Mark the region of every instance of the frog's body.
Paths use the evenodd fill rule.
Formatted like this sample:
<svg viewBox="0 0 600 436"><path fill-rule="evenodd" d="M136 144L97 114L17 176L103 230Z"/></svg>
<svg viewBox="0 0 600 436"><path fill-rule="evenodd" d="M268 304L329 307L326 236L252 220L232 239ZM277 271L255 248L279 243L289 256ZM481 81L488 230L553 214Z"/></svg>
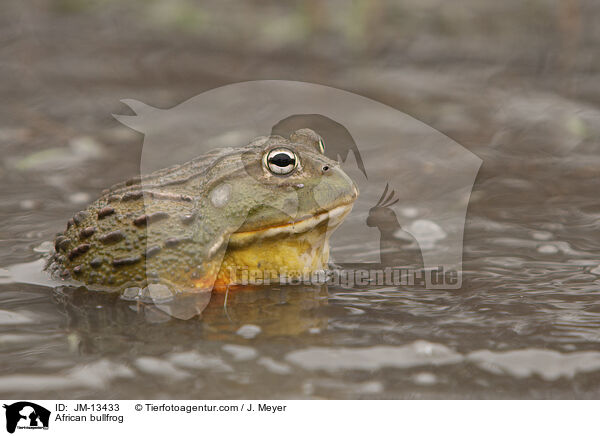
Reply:
<svg viewBox="0 0 600 436"><path fill-rule="evenodd" d="M306 128L292 134L289 140L279 136L262 137L241 148L221 149L181 165L156 172L115 186L85 210L77 213L68 223L66 231L56 237L55 250L48 267L61 277L69 277L95 287L121 289L157 281L179 289L209 289L236 282L239 278L233 271L258 278L266 272L271 275L305 273L325 268L328 260L328 238L350 210L358 194L356 186L334 161L324 156L322 141L316 133Z"/></svg>

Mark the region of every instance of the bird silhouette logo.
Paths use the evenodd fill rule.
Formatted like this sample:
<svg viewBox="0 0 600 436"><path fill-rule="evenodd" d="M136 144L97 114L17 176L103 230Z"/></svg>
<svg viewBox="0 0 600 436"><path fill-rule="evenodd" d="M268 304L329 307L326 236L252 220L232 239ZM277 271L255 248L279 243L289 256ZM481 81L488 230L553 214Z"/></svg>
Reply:
<svg viewBox="0 0 600 436"><path fill-rule="evenodd" d="M370 209L366 223L370 227L376 227L380 233L380 258L381 266L386 267L400 267L423 268L423 261L420 247L416 238L410 233L404 230L400 224L396 214L392 207L400 201L396 196L395 191L388 192L390 184L386 184L384 191L377 203Z"/></svg>

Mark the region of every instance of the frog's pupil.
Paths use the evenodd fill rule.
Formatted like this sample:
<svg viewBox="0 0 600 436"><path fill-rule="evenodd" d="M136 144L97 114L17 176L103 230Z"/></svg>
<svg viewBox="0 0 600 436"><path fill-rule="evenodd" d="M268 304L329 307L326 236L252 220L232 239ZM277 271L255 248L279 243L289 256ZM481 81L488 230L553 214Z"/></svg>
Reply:
<svg viewBox="0 0 600 436"><path fill-rule="evenodd" d="M295 163L295 159L287 154L285 153L278 153L270 159L270 163L283 168L291 165L292 167Z"/></svg>

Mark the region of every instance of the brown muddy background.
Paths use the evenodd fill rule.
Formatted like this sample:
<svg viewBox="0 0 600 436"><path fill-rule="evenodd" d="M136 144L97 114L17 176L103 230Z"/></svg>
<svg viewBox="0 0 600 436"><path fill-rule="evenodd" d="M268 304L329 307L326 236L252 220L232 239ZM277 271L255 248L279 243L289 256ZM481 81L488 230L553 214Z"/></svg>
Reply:
<svg viewBox="0 0 600 436"><path fill-rule="evenodd" d="M224 314L222 301L215 297L201 317L186 321L169 318L154 310L137 311L115 297L20 283L5 278L0 286L0 398L600 398L600 143L600 3L590 0L475 1L446 2L439 0L320 2L150 0L130 2L69 0L28 1L4 0L0 6L0 267L39 260L43 247L73 214L109 186L138 171L143 137L119 124L110 113L128 113L119 100L132 97L158 107L169 108L205 90L235 82L260 79L298 80L334 86L381 101L422 121L457 141L484 160L470 202L465 237L463 289L456 291L380 288L366 290L285 288L235 294Z"/></svg>

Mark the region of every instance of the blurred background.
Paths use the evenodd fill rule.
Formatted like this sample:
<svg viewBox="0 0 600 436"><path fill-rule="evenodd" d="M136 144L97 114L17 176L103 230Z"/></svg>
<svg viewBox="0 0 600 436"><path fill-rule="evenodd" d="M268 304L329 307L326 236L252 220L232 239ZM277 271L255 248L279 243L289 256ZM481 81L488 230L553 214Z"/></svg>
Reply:
<svg viewBox="0 0 600 436"><path fill-rule="evenodd" d="M72 214L97 197L101 190L138 172L143 136L118 123L111 115L132 113L118 100L129 97L160 108L170 108L203 91L234 82L261 79L285 79L329 85L378 100L416 118L457 141L484 160L470 202L465 237L463 289L458 292L411 290L334 291L305 298L292 293L284 297L239 295L233 321L222 314L222 302L209 307L204 322L187 323L161 318L131 319L135 314L86 299L57 299L40 287L4 285L0 302L0 344L6 357L0 391L4 396L128 398L151 396L230 398L249 397L404 398L596 398L600 389L600 306L596 295L600 286L600 25L600 3L596 0L458 0L252 1L136 0L2 0L0 10L0 266L35 260ZM357 347L377 362L368 375L350 363L363 353L336 361L329 352L337 347ZM238 332L245 325L260 326L252 334ZM390 350L379 345L395 347L397 360L389 363ZM321 347L317 355L300 351L303 347ZM443 357L435 361L426 356L431 350ZM215 374L205 369L215 365L223 370ZM113 384L115 376L130 380Z"/></svg>

